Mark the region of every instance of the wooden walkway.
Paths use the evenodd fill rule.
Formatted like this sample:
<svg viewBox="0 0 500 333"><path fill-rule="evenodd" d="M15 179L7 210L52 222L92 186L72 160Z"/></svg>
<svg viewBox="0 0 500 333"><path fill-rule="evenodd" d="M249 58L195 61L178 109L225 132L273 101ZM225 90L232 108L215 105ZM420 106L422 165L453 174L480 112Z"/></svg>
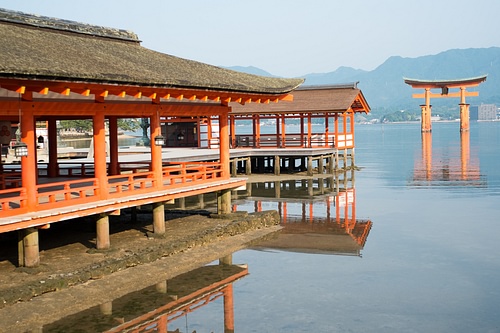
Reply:
<svg viewBox="0 0 500 333"><path fill-rule="evenodd" d="M155 185L152 181L150 169L151 155L134 148L135 153L119 154L119 163L120 175L108 175L108 187L104 189L99 187L94 178L93 159L85 158L69 160L59 160L58 178L47 178L47 163L39 163L38 170L37 198L39 207L36 212L23 210L24 193L21 187L0 190L0 232L4 232L43 225L64 219L70 219L99 213L114 214L121 209L163 201L164 202L195 195L217 192L226 188L235 188L245 185L246 178L234 178L239 173L249 175L253 172L262 173L269 172L279 175L282 170L292 173L297 170L296 162L299 162L300 171L307 171L310 176L314 172L331 174L338 166L339 157L336 149L326 148L281 148L236 148L230 150L231 173L233 177L227 180L220 177L219 149L179 148L164 148L162 152L163 166L163 184ZM20 174L20 165L4 165L5 173ZM104 199L98 194L102 191L107 191Z"/></svg>

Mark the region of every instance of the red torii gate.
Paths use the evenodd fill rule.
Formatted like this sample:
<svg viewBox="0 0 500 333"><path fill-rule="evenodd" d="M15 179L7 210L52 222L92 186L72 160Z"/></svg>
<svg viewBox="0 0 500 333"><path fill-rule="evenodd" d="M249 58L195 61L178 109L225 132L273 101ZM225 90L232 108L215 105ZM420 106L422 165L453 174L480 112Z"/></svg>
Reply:
<svg viewBox="0 0 500 333"><path fill-rule="evenodd" d="M404 78L405 83L417 89L424 89L424 94L413 94L412 98L424 98L426 103L421 105L421 132L431 132L431 110L430 97L437 98L460 97L460 130L461 132L469 130L469 108L470 104L466 104L465 97L472 97L479 96L479 91L469 92L465 91L467 87L475 87L486 80L487 75L463 79L445 80L423 80ZM441 89L441 93L432 93L430 89ZM459 88L459 91L453 92L448 91L451 88Z"/></svg>

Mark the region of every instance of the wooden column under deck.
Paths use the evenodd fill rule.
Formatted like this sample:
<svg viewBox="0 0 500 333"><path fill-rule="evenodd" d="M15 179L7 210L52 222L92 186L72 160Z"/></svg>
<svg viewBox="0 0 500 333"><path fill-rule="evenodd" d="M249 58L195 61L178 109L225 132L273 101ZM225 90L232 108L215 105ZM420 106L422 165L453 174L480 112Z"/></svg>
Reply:
<svg viewBox="0 0 500 333"><path fill-rule="evenodd" d="M26 228L18 231L19 236L18 247L18 251L19 267L36 267L40 264L39 249L39 242L38 229L34 228Z"/></svg>
<svg viewBox="0 0 500 333"><path fill-rule="evenodd" d="M109 221L109 217L108 214L102 213L104 214L98 214L96 217L96 247L98 250L102 250L109 249L110 247Z"/></svg>
<svg viewBox="0 0 500 333"><path fill-rule="evenodd" d="M164 235L165 233L165 210L163 202L157 202L153 204L153 231L155 235Z"/></svg>
<svg viewBox="0 0 500 333"><path fill-rule="evenodd" d="M220 214L227 214L231 213L231 192L230 188L225 190L219 191L217 194L217 213Z"/></svg>
<svg viewBox="0 0 500 333"><path fill-rule="evenodd" d="M232 254L230 254L221 258L219 258L219 264L222 265L232 265L233 260L232 259Z"/></svg>

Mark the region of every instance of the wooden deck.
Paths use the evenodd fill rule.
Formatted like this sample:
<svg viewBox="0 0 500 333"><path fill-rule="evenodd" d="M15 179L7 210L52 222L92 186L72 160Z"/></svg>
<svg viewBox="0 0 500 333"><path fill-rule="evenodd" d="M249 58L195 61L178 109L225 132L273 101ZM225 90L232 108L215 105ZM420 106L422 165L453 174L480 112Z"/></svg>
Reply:
<svg viewBox="0 0 500 333"><path fill-rule="evenodd" d="M107 188L102 188L94 176L93 159L85 158L70 160L59 160L57 178L48 178L47 163L38 163L38 184L36 184L37 208L36 212L28 211L25 203L27 199L25 190L20 179L20 165L5 165L2 177L5 189L0 190L0 232L4 232L43 225L54 222L100 213L117 213L121 209L158 202L165 202L184 197L237 188L246 184L245 178L222 178L222 166L218 161L220 157L218 149L180 148L164 148L162 152L163 166L163 184L155 184L151 169L151 155L146 153L126 154L119 156L119 166L120 174L108 176ZM288 148L284 149L274 148L234 148L229 151L233 177L239 172L249 174L253 171L269 172L269 167L274 169L274 174L279 174L282 161L288 161L290 167L291 159L307 159L307 170L312 173L312 162L317 161L316 170L320 173L327 172L333 166L336 150L329 148Z"/></svg>

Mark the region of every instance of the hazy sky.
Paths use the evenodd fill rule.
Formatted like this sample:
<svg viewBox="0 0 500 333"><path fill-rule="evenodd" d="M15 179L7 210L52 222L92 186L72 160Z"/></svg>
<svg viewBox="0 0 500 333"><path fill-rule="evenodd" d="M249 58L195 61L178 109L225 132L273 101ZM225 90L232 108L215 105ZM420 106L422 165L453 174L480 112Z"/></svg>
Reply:
<svg viewBox="0 0 500 333"><path fill-rule="evenodd" d="M312 73L332 72L342 65L371 71L391 56L414 57L439 53L449 49L500 46L500 0L346 0L180 0L87 0L83 1L53 0L0 0L0 7L30 13L134 31L148 48L180 57L191 59L218 66L255 66L278 76L291 77Z"/></svg>

